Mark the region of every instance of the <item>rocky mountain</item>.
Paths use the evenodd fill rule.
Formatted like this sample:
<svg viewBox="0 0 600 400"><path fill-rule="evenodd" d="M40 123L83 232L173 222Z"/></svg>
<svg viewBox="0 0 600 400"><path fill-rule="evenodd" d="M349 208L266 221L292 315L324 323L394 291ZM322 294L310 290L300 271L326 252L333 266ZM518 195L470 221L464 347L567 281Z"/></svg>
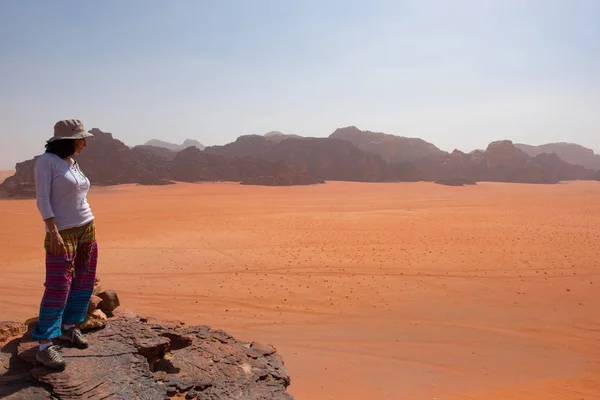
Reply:
<svg viewBox="0 0 600 400"><path fill-rule="evenodd" d="M248 135L239 137L236 141L223 146L213 146L205 148L205 153L220 154L234 156L249 156L259 158L271 162L281 162L291 167L296 171L307 174L321 180L375 182L399 180L395 171L403 171L409 181L411 168L404 166L391 167L378 156L361 150L348 141L339 139L327 138L290 138L277 142L258 135Z"/></svg>
<svg viewBox="0 0 600 400"><path fill-rule="evenodd" d="M533 160L543 166L557 176L560 181L579 180L593 180L596 174L596 171L591 170L579 165L569 164L562 159L555 153L541 153L532 158Z"/></svg>
<svg viewBox="0 0 600 400"><path fill-rule="evenodd" d="M478 150L467 154L458 150L448 153L420 139L403 138L385 134L362 131L354 127L337 129L329 138L309 138L286 136L284 140L277 132L266 136L256 135L241 136L235 141L222 146L209 146L202 151L193 145L179 152L147 144L130 148L109 134L93 128L94 139L88 141L88 147L76 158L94 185L110 185L132 183L154 185L169 184L173 180L190 182L205 181L230 181L260 185L300 185L320 183L328 180L368 182L433 181L444 184L457 184L484 181L531 183L556 183L562 180L579 180L598 179L596 172L564 161L556 154L542 153L532 157L509 141L492 142L485 151ZM33 174L34 159L17 164L15 174L0 184L0 196L16 198L35 198L35 188Z"/></svg>
<svg viewBox="0 0 600 400"><path fill-rule="evenodd" d="M171 165L169 174L174 180L186 182L211 181L233 181L248 184L275 185L315 184L322 182L309 174L297 171L281 162L271 162L251 157L241 157L207 153L194 148L187 148L177 154Z"/></svg>
<svg viewBox="0 0 600 400"><path fill-rule="evenodd" d="M484 176L487 181L524 183L559 183L559 174L552 170L546 168L541 164L530 157L523 151L515 147L513 143L508 140L492 142L485 151L483 155L485 159L485 169Z"/></svg>
<svg viewBox="0 0 600 400"><path fill-rule="evenodd" d="M347 140L363 150L382 157L392 165L401 165L413 171L410 175L420 180L447 182L497 181L506 182L533 183L555 183L561 180L592 179L593 171L567 163L553 157L538 155L532 157L517 147L510 141L499 141L491 143L485 151L478 150L467 154L456 149L451 153L444 152L433 145L420 139L400 137L382 133L363 131L355 127L339 128L330 136Z"/></svg>
<svg viewBox="0 0 600 400"><path fill-rule="evenodd" d="M358 148L367 152L379 155L385 162L392 163L412 162L424 157L434 157L445 153L434 145L419 138L410 138L397 136L383 133L367 131L363 131L353 126L338 129L331 134L330 138L340 139L349 141Z"/></svg>
<svg viewBox="0 0 600 400"><path fill-rule="evenodd" d="M239 137L233 142L223 145L208 146L204 150L205 153L218 154L241 157L245 156L263 158L272 148L276 146L278 142L269 139L260 135L244 135Z"/></svg>
<svg viewBox="0 0 600 400"><path fill-rule="evenodd" d="M571 143L560 142L558 143L551 143L538 146L534 146L523 144L515 144L516 147L522 150L530 156L534 157L540 154L546 153L550 154L554 153L562 160L569 164L578 165L595 171L600 170L600 154L595 154L593 150L580 145Z"/></svg>
<svg viewBox="0 0 600 400"><path fill-rule="evenodd" d="M223 180L241 182L248 184L259 184L259 182L288 184L308 184L321 182L321 180L302 172L298 172L283 164L254 158L227 157L216 154L205 154L193 146L177 153L164 149L159 149L149 146L138 146L130 148L110 134L97 129L92 129L93 139L88 140L87 148L75 158L94 186L101 186L136 183L147 185L159 185L170 184L172 180L190 181L219 181ZM17 164L15 174L0 184L0 197L19 198L35 198L34 164L39 156Z"/></svg>
<svg viewBox="0 0 600 400"><path fill-rule="evenodd" d="M177 152L183 150L189 147L195 147L199 149L199 150L203 150L205 146L199 142L195 140L190 139L186 139L181 145L171 143L156 139L152 139L145 143L144 146L149 146L165 148Z"/></svg>
<svg viewBox="0 0 600 400"><path fill-rule="evenodd" d="M149 145L140 145L133 147L133 150L145 150L154 154L160 157L170 161L174 160L178 152L176 151L170 150L164 147L160 147Z"/></svg>

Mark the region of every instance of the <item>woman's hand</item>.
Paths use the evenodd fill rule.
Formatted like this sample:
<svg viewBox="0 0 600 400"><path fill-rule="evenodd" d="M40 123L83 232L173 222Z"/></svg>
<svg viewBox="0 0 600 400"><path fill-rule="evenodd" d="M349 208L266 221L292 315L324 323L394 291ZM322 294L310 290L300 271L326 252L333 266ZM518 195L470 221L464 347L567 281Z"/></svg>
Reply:
<svg viewBox="0 0 600 400"><path fill-rule="evenodd" d="M50 232L50 252L54 255L64 255L66 252L66 250L63 239L58 231L53 231L55 232Z"/></svg>
<svg viewBox="0 0 600 400"><path fill-rule="evenodd" d="M44 220L46 226L49 233L50 247L49 249L51 254L56 255L64 255L66 252L66 250L62 236L61 236L57 227L55 223L55 218L54 217Z"/></svg>

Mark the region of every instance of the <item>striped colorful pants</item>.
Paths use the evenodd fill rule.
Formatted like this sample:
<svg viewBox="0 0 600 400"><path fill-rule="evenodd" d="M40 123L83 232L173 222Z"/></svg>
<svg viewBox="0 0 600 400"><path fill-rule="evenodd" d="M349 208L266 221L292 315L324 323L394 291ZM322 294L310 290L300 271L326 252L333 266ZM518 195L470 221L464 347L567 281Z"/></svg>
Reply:
<svg viewBox="0 0 600 400"><path fill-rule="evenodd" d="M62 324L74 324L83 322L86 316L89 301L94 288L98 253L95 226L93 221L83 226L59 231L67 250L64 255L54 255L50 253L50 236L46 234L45 242L46 258L46 270L45 291L41 303L38 322L32 334L33 340L48 340L61 336Z"/></svg>

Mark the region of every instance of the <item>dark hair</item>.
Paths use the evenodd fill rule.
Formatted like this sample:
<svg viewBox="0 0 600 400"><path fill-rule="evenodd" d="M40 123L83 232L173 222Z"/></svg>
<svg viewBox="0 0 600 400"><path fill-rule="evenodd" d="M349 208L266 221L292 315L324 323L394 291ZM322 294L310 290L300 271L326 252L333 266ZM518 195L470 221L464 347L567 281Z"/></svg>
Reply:
<svg viewBox="0 0 600 400"><path fill-rule="evenodd" d="M49 142L45 145L47 153L52 153L63 159L71 156L75 153L76 145L76 140L70 139L62 139Z"/></svg>

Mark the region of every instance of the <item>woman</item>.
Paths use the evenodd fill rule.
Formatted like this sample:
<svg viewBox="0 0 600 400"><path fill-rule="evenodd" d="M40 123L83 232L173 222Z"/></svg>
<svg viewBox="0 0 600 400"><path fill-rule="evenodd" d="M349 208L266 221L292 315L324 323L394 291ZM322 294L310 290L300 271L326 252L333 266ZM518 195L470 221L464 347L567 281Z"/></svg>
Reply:
<svg viewBox="0 0 600 400"><path fill-rule="evenodd" d="M36 357L39 363L55 369L64 369L65 362L57 347L51 340L57 338L68 341L78 348L88 348L88 342L76 325L85 319L89 301L94 287L98 252L95 234L94 217L86 198L90 187L90 183L72 156L81 152L86 146L86 138L94 136L85 130L80 120L64 120L56 123L54 127L54 136L47 141L45 153L35 162L35 175L37 206L46 226L45 248L46 252L46 269L45 290L41 303L38 321L31 338L40 342Z"/></svg>

